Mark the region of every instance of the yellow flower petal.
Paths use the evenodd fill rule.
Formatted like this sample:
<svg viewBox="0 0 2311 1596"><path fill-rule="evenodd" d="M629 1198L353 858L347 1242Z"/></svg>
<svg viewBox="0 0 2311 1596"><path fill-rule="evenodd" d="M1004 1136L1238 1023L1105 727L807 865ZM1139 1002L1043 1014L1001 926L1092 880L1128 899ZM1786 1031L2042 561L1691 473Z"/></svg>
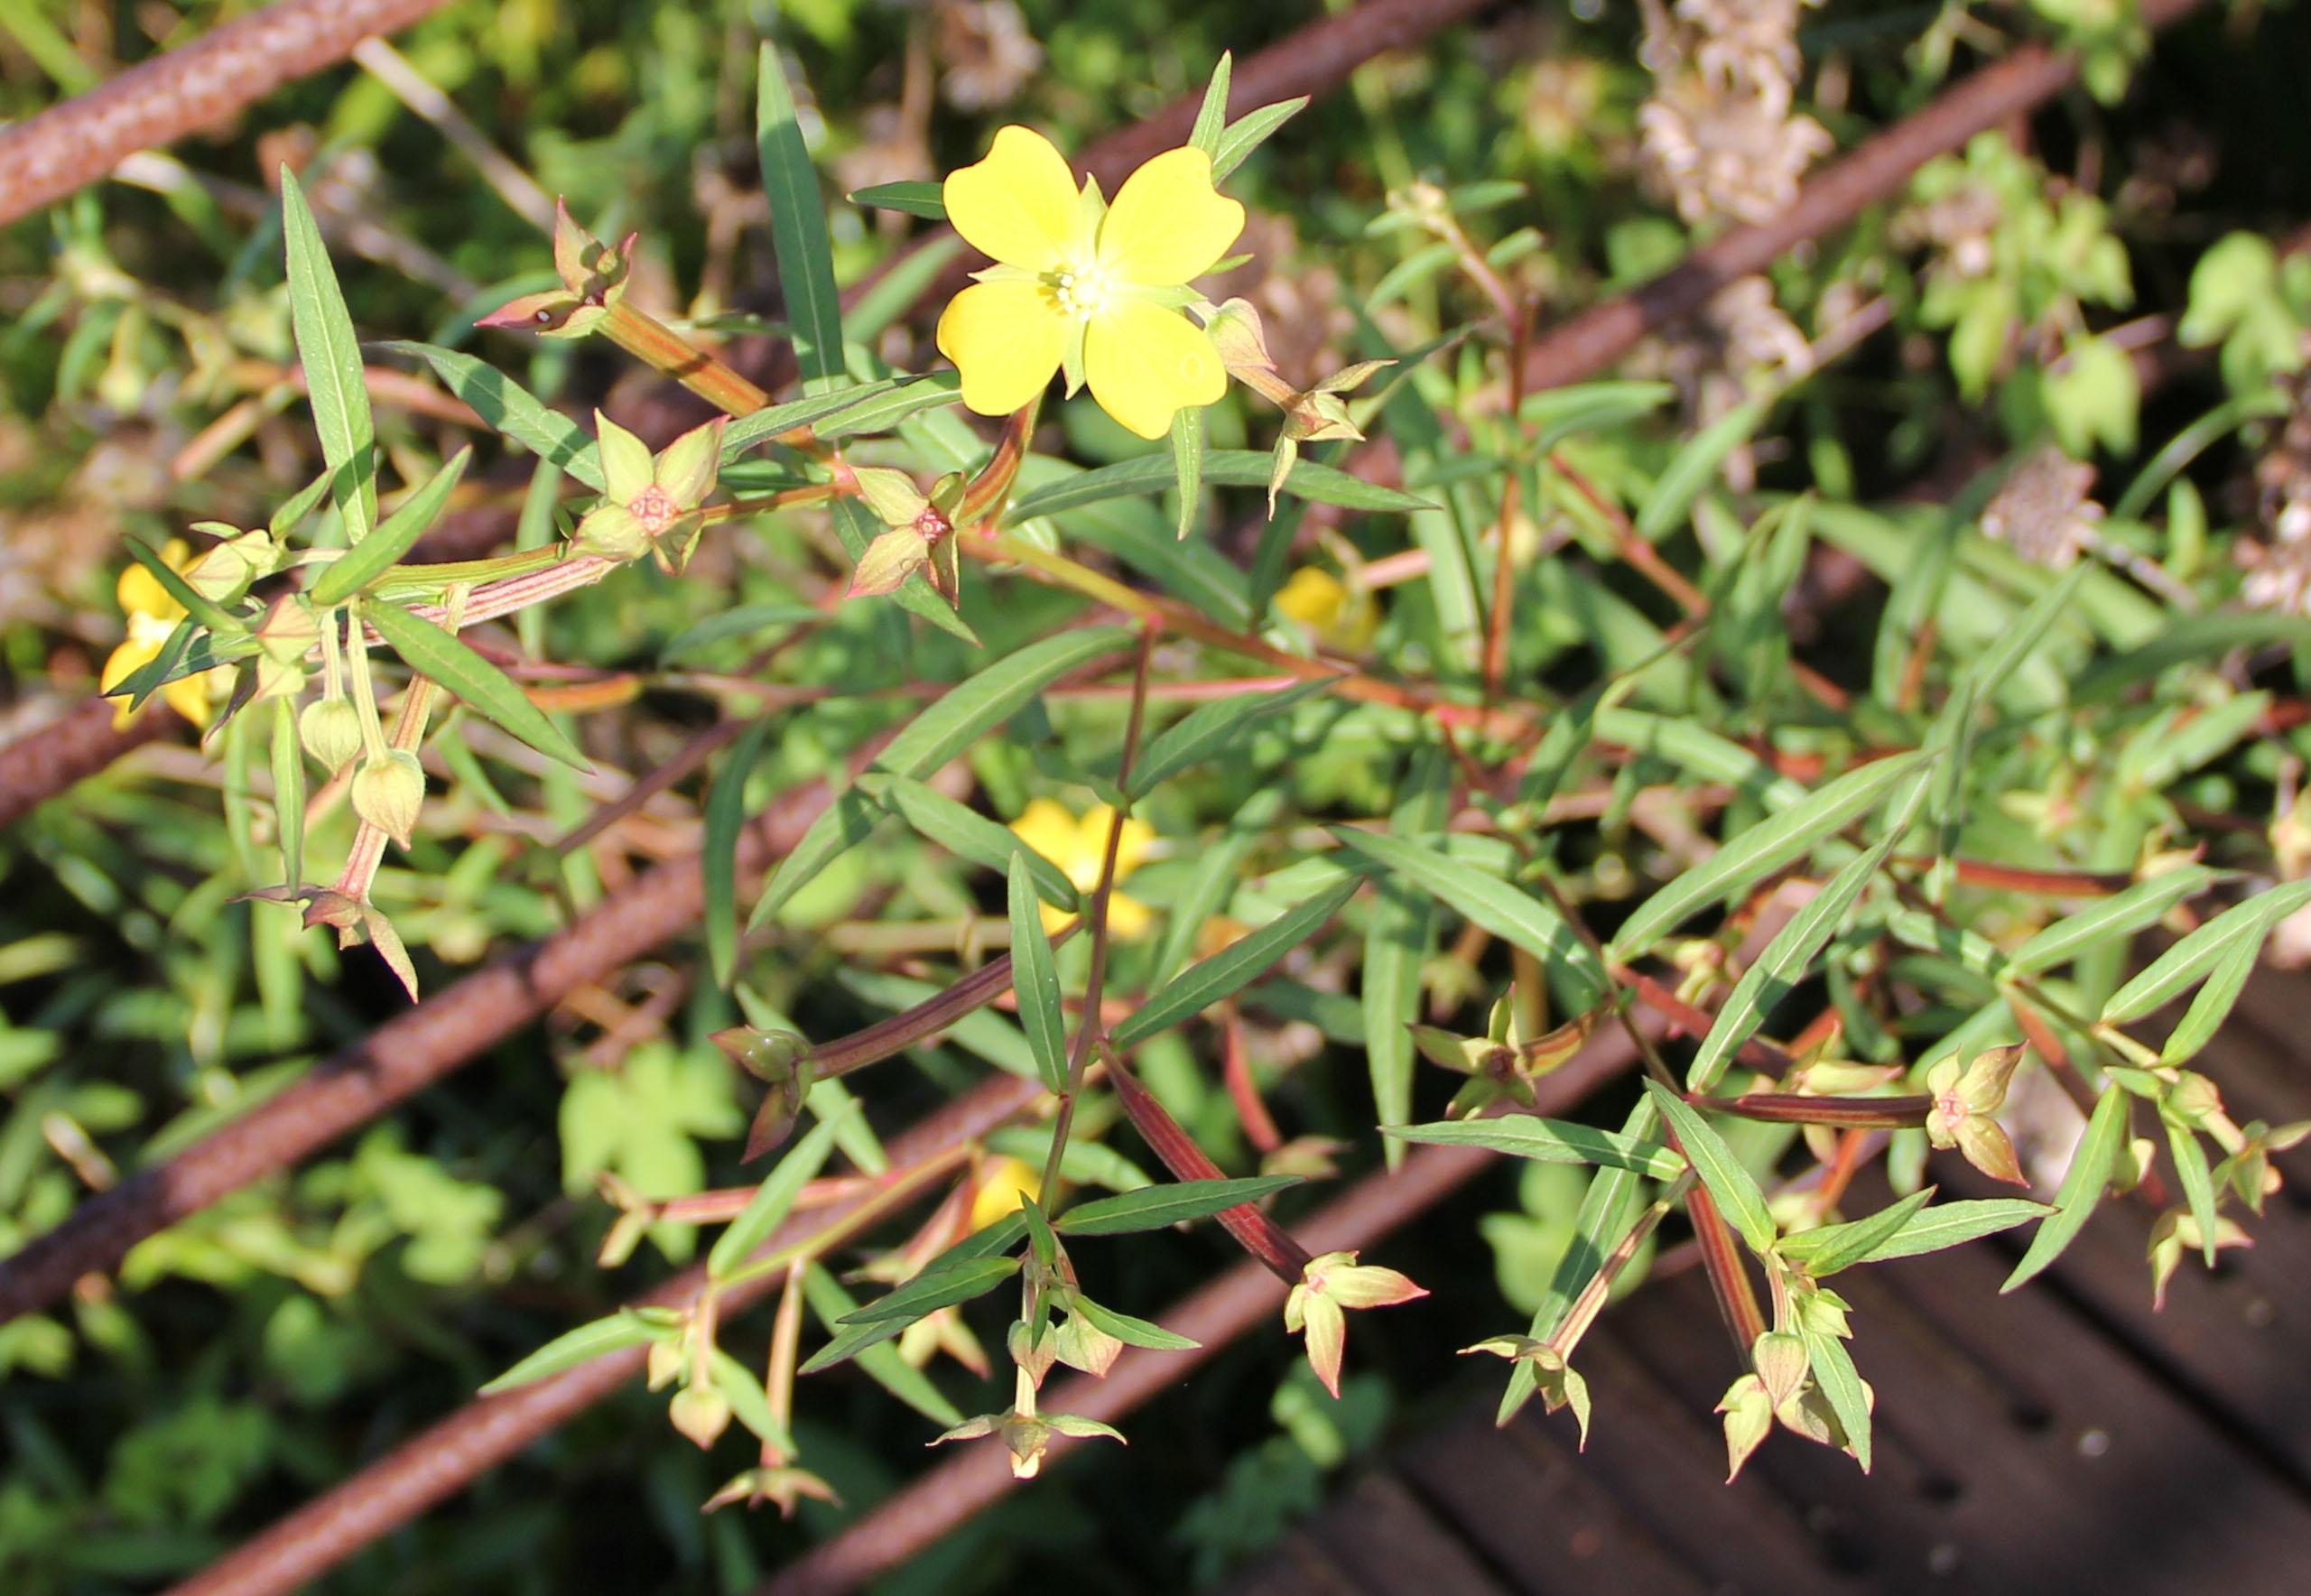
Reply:
<svg viewBox="0 0 2311 1596"><path fill-rule="evenodd" d="M1042 135L1013 125L999 130L985 160L948 174L942 190L949 221L969 244L999 263L1037 273L1053 271L1076 246L1080 223L1078 186L1065 160Z"/></svg>
<svg viewBox="0 0 2311 1596"><path fill-rule="evenodd" d="M146 566L132 560L118 580L116 591L120 607L129 616L147 615L172 625L186 613ZM190 550L181 539L170 539L160 551L163 561L172 571L183 571Z"/></svg>
<svg viewBox="0 0 2311 1596"><path fill-rule="evenodd" d="M1096 402L1118 422L1143 438L1158 441L1167 435L1174 412L1183 407L1209 405L1220 399L1226 388L1226 370L1209 336L1183 314L1145 301L1126 299L1092 320L1084 343L1085 376Z"/></svg>
<svg viewBox="0 0 2311 1596"><path fill-rule="evenodd" d="M937 346L961 375L961 396L968 409L983 415L1004 416L1019 410L1042 393L1060 367L1068 323L1040 283L1001 281L975 284L955 296L942 313L937 328Z"/></svg>
<svg viewBox="0 0 2311 1596"><path fill-rule="evenodd" d="M1100 227L1097 254L1103 271L1113 280L1146 286L1178 286L1206 271L1225 254L1242 230L1246 214L1240 203L1218 194L1213 187L1210 157L1200 150L1186 146L1156 156L1133 172L1118 193Z"/></svg>
<svg viewBox="0 0 2311 1596"><path fill-rule="evenodd" d="M1063 805L1047 796L1032 799L1008 828L1026 845L1058 866L1081 891L1096 884L1097 857L1091 860L1092 877L1087 881L1077 878L1078 858L1086 851L1081 842L1081 830L1074 816Z"/></svg>
<svg viewBox="0 0 2311 1596"><path fill-rule="evenodd" d="M161 646L159 643L133 636L116 648L108 657L99 678L100 692L107 692L157 656ZM116 700L113 723L116 729L123 728L133 719L135 712L126 699Z"/></svg>
<svg viewBox="0 0 2311 1596"><path fill-rule="evenodd" d="M215 703L212 689L219 685L218 677L229 678L229 672L209 671L177 679L161 688L161 695L169 707L197 728L205 729L213 717Z"/></svg>
<svg viewBox="0 0 2311 1596"><path fill-rule="evenodd" d="M1347 597L1345 587L1327 571L1310 565L1295 571L1272 600L1279 612L1321 634L1329 631L1340 617Z"/></svg>
<svg viewBox="0 0 2311 1596"><path fill-rule="evenodd" d="M1036 1196L1039 1182L1037 1173L1023 1161L1011 1155L990 1159L983 1167L979 1183L974 1192L968 1221L969 1233L975 1233L1009 1216L1021 1206L1021 1198Z"/></svg>
<svg viewBox="0 0 2311 1596"><path fill-rule="evenodd" d="M1134 939L1147 929L1152 918L1151 912L1140 902L1119 892L1111 892L1109 900L1108 924L1111 936L1123 940Z"/></svg>

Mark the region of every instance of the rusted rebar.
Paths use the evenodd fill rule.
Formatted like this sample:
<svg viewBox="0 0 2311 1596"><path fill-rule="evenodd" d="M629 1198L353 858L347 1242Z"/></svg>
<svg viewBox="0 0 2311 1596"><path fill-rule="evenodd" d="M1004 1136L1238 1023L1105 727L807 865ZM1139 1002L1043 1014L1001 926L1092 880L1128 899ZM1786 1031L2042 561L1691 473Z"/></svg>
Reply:
<svg viewBox="0 0 2311 1596"><path fill-rule="evenodd" d="M296 1163L538 1018L576 987L607 979L658 943L695 923L704 905L703 868L694 856L656 866L560 932L474 973L390 1020L272 1099L186 1150L84 1202L63 1222L0 1263L0 1323L54 1302L84 1275L111 1269L134 1244L263 1176ZM741 877L756 874L789 850L830 802L830 788L816 781L782 795L742 831L738 860Z"/></svg>
<svg viewBox="0 0 2311 1596"><path fill-rule="evenodd" d="M38 804L101 770L136 747L177 735L187 728L183 720L161 706L153 706L120 728L114 726L116 709L111 701L93 700L75 707L53 722L0 747L0 827L6 827Z"/></svg>
<svg viewBox="0 0 2311 1596"><path fill-rule="evenodd" d="M446 0L282 0L260 11L223 24L191 42L124 71L97 88L0 132L0 225L5 225L107 174L127 155L223 123L279 86L343 60L361 40L397 30L445 5Z"/></svg>
<svg viewBox="0 0 2311 1596"><path fill-rule="evenodd" d="M1889 127L1811 177L1790 207L1764 223L1734 229L1697 250L1679 265L1622 295L1602 302L1535 339L1524 367L1527 393L1586 380L1619 362L1646 334L1690 317L1727 283L1759 272L1791 249L1849 224L1870 206L1893 198L1926 162L1962 148L1973 135L2028 113L2076 79L2079 63L2075 54L2032 42L1973 72L1920 110ZM2149 28L2164 28L2203 6L2206 0L2142 0L2141 19Z"/></svg>

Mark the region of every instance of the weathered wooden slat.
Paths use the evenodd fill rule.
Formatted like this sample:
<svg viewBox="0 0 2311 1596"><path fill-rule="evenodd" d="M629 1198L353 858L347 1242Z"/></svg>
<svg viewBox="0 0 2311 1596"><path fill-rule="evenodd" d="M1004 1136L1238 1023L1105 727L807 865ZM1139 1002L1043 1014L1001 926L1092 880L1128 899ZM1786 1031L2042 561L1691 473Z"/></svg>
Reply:
<svg viewBox="0 0 2311 1596"><path fill-rule="evenodd" d="M1451 1422L1417 1439L1397 1460L1397 1468L1467 1541L1481 1549L1490 1564L1528 1596L1588 1596L1606 1591L1620 1596L1701 1596L1710 1586L1657 1542L1572 1445L1570 1435L1560 1440L1535 1409L1503 1429L1496 1429L1482 1408L1471 1405Z"/></svg>

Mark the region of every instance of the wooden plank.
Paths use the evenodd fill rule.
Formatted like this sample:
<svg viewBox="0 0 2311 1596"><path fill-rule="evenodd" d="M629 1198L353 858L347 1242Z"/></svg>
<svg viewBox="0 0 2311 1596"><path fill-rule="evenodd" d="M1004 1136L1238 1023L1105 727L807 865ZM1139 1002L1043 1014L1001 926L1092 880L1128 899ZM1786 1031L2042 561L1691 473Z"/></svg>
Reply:
<svg viewBox="0 0 2311 1596"><path fill-rule="evenodd" d="M1871 1285L1907 1307L1916 1322L2006 1395L2009 1425L1980 1436L1982 1452L2029 1459L2061 1488L2062 1515L2030 1526L1998 1559L2019 1589L2079 1588L2278 1590L2297 1586L2301 1547L2311 1543L2311 1503L2131 1358L2041 1285L1998 1298L2001 1265L1995 1254L1963 1248L1875 1270ZM1888 1405L1917 1394L1888 1391ZM2299 1359L2287 1384L2304 1380Z"/></svg>
<svg viewBox="0 0 2311 1596"><path fill-rule="evenodd" d="M1296 1533L1320 1548L1323 1561L1343 1576L1359 1596L1511 1596L1508 1590L1492 1578L1454 1533L1423 1507L1403 1482L1384 1472L1364 1474L1312 1525ZM1311 1592L1330 1588L1313 1582L1297 1588Z"/></svg>
<svg viewBox="0 0 2311 1596"><path fill-rule="evenodd" d="M1481 1399L1408 1446L1396 1465L1409 1482L1520 1591L1536 1596L1585 1596L1602 1590L1621 1596L1699 1596L1710 1587L1651 1538L1567 1441L1559 1441L1535 1405L1505 1429L1495 1428Z"/></svg>

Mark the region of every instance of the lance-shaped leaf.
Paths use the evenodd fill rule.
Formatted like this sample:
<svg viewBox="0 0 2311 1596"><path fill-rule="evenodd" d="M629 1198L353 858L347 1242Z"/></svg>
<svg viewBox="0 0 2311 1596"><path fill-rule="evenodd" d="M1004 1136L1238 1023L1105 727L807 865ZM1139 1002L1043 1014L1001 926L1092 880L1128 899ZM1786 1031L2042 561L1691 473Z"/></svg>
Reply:
<svg viewBox="0 0 2311 1596"><path fill-rule="evenodd" d="M923 1371L907 1363L897 1348L884 1342L862 1348L855 1358L860 1369L893 1396L935 1424L949 1427L962 1423L964 1416ZM839 1334L844 1332L839 1322L858 1306L854 1298L821 1264L807 1265L803 1276L803 1287L806 1300L821 1324Z"/></svg>
<svg viewBox="0 0 2311 1596"><path fill-rule="evenodd" d="M425 360L450 390L504 437L522 445L595 491L606 486L595 441L576 421L545 405L516 382L477 357L427 343L396 340L377 347Z"/></svg>
<svg viewBox="0 0 2311 1596"><path fill-rule="evenodd" d="M1189 1180L1146 1187L1072 1207L1053 1223L1058 1232L1072 1237L1115 1235L1156 1229L1221 1213L1227 1210L1253 1202L1301 1182L1297 1176L1265 1176L1233 1179Z"/></svg>
<svg viewBox="0 0 2311 1596"><path fill-rule="evenodd" d="M1140 457L1070 476L1017 497L1005 513L1005 524L1013 525L1114 498L1155 494L1175 487L1176 465L1168 453ZM1281 484L1283 493L1308 500L1360 511L1409 513L1435 508L1429 500L1360 479L1338 469L1304 460L1294 467ZM1232 450L1206 450L1201 480L1220 486L1267 487L1271 474L1272 458L1265 452Z"/></svg>
<svg viewBox="0 0 2311 1596"><path fill-rule="evenodd" d="M1134 798L1146 793L1180 771L1217 758L1249 732L1258 721L1331 686L1332 678L1299 683L1274 692L1237 695L1202 704L1148 742L1122 790Z"/></svg>
<svg viewBox="0 0 2311 1596"><path fill-rule="evenodd" d="M758 718L742 733L710 787L705 810L701 860L704 881L704 910L710 964L717 986L728 989L735 974L738 946L738 850L745 819L744 791L770 731L773 718L766 715Z"/></svg>
<svg viewBox="0 0 2311 1596"><path fill-rule="evenodd" d="M1645 1087L1701 1181L1752 1250L1763 1257L1774 1244L1777 1230L1763 1193L1756 1180L1707 1120L1674 1092L1656 1081L1647 1080Z"/></svg>
<svg viewBox="0 0 2311 1596"><path fill-rule="evenodd" d="M1007 875L1015 862L1023 862L1029 877L1033 895L1058 909L1074 913L1080 906L1080 895L1063 870L1044 855L1023 843L1017 833L923 783L905 776L873 772L859 778L859 788L896 813L921 835L966 860Z"/></svg>
<svg viewBox="0 0 2311 1596"><path fill-rule="evenodd" d="M2017 975L2033 975L2065 963L2088 951L2129 938L2159 922L2174 905L2211 887L2219 877L2204 866L2189 865L2152 877L2045 927L2008 956L2008 969Z"/></svg>
<svg viewBox="0 0 2311 1596"><path fill-rule="evenodd" d="M471 449L461 449L387 517L373 534L329 565L314 583L310 597L316 607L330 607L360 591L402 557L437 522L470 461Z"/></svg>
<svg viewBox="0 0 2311 1596"><path fill-rule="evenodd" d="M1200 1012L1247 986L1330 920L1362 884L1352 877L1315 898L1299 905L1190 968L1162 988L1111 1033L1112 1044L1124 1050Z"/></svg>
<svg viewBox="0 0 2311 1596"><path fill-rule="evenodd" d="M1063 1012L1053 951L1044 927L1025 849L1012 856L1008 870L1007 889L1014 983L1020 1021L1044 1086L1054 1093L1066 1090L1068 1072L1065 1052Z"/></svg>
<svg viewBox="0 0 2311 1596"><path fill-rule="evenodd" d="M1383 871L1408 881L1438 898L1475 924L1552 965L1578 974L1589 984L1592 1001L1575 1005L1585 1010L1608 986L1604 972L1565 920L1554 907L1491 876L1424 844L1388 834L1334 825L1328 830L1353 854L1361 858L1358 869Z"/></svg>
<svg viewBox="0 0 2311 1596"><path fill-rule="evenodd" d="M1805 800L1740 832L1703 864L1679 876L1639 905L1616 934L1607 952L1616 961L1638 958L1678 924L1710 904L1749 886L1804 855L1874 807L1894 783L1915 770L1924 756L1913 753L1876 761L1843 774Z"/></svg>
<svg viewBox="0 0 2311 1596"><path fill-rule="evenodd" d="M2272 926L2311 901L2311 879L2277 886L2228 910L2182 938L2119 990L2104 1004L2100 1018L2105 1024L2124 1024L2153 1012L2214 971L2233 947L2242 942L2259 948Z"/></svg>
<svg viewBox="0 0 2311 1596"><path fill-rule="evenodd" d="M1802 1265L1818 1279L1867 1259L1931 1202L1936 1189L1929 1186L1915 1192L1862 1220L1824 1227L1781 1239L1776 1248L1780 1256Z"/></svg>
<svg viewBox="0 0 2311 1596"><path fill-rule="evenodd" d="M605 1355L649 1342L672 1340L681 1332L670 1315L662 1321L632 1309L623 1310L579 1326L549 1341L480 1388L480 1395L491 1396L543 1379Z"/></svg>
<svg viewBox="0 0 2311 1596"><path fill-rule="evenodd" d="M360 614L413 671L431 679L537 751L587 773L592 768L582 754L504 672L440 626L390 601L364 604Z"/></svg>
<svg viewBox="0 0 2311 1596"><path fill-rule="evenodd" d="M859 1105L853 1100L845 1102L840 1111L830 1114L793 1146L760 1184L748 1204L719 1237L708 1257L709 1278L723 1282L766 1241L790 1213L804 1185L816 1176L841 1134L844 1119L859 1112Z"/></svg>
<svg viewBox="0 0 2311 1596"><path fill-rule="evenodd" d="M1120 628L1100 627L1060 634L1021 648L961 683L923 711L886 747L875 767L920 780L963 751L983 733L1006 720L1052 682L1104 654L1116 652L1129 644L1131 635ZM756 905L749 924L758 924L841 853L865 838L879 816L881 808L860 793L846 793L815 821L775 872Z"/></svg>
<svg viewBox="0 0 2311 1596"><path fill-rule="evenodd" d="M294 175L284 163L280 172L286 268L292 325L318 438L329 469L330 490L343 520L348 544L361 543L377 524L373 425L359 346L341 291L314 218Z"/></svg>
<svg viewBox="0 0 2311 1596"><path fill-rule="evenodd" d="M838 384L844 375L840 312L824 206L800 127L785 62L774 44L765 40L757 57L757 144L780 283L796 357L807 392Z"/></svg>
<svg viewBox="0 0 2311 1596"><path fill-rule="evenodd" d="M2021 1259L2000 1289L2010 1293L2050 1266L2070 1244L2101 1201L2126 1140L2129 1094L2119 1084L2107 1084L2094 1109L2056 1196L2053 1213L2041 1223Z"/></svg>
<svg viewBox="0 0 2311 1596"><path fill-rule="evenodd" d="M888 1321L910 1322L942 1308L977 1298L1018 1271L1020 1260L1012 1257L961 1260L949 1266L928 1268L886 1295L843 1316L845 1324Z"/></svg>
<svg viewBox="0 0 2311 1596"><path fill-rule="evenodd" d="M1599 1127L1527 1115L1509 1114L1499 1117L1381 1127L1389 1137L1424 1144L1473 1146L1539 1162L1591 1165L1632 1171L1656 1179L1671 1180L1686 1169L1685 1159L1667 1146Z"/></svg>

